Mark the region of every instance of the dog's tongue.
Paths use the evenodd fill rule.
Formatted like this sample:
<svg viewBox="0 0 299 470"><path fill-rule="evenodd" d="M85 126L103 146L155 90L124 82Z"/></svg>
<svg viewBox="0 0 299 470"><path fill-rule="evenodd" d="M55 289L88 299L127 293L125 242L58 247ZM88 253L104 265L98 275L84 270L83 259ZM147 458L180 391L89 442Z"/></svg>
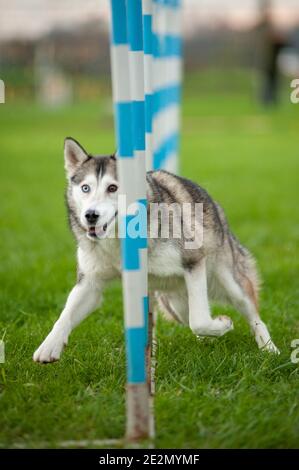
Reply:
<svg viewBox="0 0 299 470"><path fill-rule="evenodd" d="M98 237L102 237L106 231L108 226L108 225L106 222L102 227L96 226L98 227L93 226L89 227L88 230L88 235L94 238Z"/></svg>
<svg viewBox="0 0 299 470"><path fill-rule="evenodd" d="M96 230L94 226L93 227L89 227L89 231L88 229L90 235L95 236L96 234Z"/></svg>

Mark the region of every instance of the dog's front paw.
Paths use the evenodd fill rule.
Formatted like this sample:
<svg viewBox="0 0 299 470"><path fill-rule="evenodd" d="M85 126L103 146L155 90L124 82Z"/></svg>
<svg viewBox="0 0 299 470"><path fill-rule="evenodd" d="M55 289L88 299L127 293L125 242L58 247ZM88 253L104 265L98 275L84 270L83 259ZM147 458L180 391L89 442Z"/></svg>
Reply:
<svg viewBox="0 0 299 470"><path fill-rule="evenodd" d="M208 323L199 325L191 330L199 337L204 336L222 336L229 331L233 330L233 323L231 319L227 316L222 315L210 320Z"/></svg>
<svg viewBox="0 0 299 470"><path fill-rule="evenodd" d="M48 363L58 361L60 357L64 347L67 343L67 337L66 333L62 330L58 331L57 329L53 329L35 352L33 356L33 361L41 363Z"/></svg>
<svg viewBox="0 0 299 470"><path fill-rule="evenodd" d="M233 322L231 318L225 315L221 315L219 316L214 318L213 321L213 328L216 328L217 331L219 336L222 336L228 332L234 329L234 327Z"/></svg>

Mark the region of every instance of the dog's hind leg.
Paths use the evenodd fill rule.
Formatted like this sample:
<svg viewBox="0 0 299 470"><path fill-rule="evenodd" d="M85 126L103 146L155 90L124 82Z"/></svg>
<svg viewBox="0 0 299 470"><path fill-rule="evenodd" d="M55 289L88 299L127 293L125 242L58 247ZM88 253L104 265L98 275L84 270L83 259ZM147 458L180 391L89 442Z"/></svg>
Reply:
<svg viewBox="0 0 299 470"><path fill-rule="evenodd" d="M77 283L70 293L65 306L59 318L54 325L51 331L33 355L33 361L43 363L53 362L59 360L60 356L65 345L67 344L68 338L72 330L88 316L95 308L99 306L101 298L102 286L95 282L95 280L84 276L84 278Z"/></svg>
<svg viewBox="0 0 299 470"><path fill-rule="evenodd" d="M257 299L258 301L258 294L255 279L255 272L251 273L249 268L246 272L238 271L238 276L234 276L230 268L222 264L217 270L216 275L219 283L225 291L228 299L233 306L244 315L250 326L252 332L260 349L262 349L279 354L279 351L272 340L266 325L261 319L258 312Z"/></svg>
<svg viewBox="0 0 299 470"><path fill-rule="evenodd" d="M226 316L220 316L212 319L208 299L206 261L204 257L197 265L185 271L185 280L188 293L189 313L189 325L192 331L198 336L221 336L233 329L233 324L231 319Z"/></svg>

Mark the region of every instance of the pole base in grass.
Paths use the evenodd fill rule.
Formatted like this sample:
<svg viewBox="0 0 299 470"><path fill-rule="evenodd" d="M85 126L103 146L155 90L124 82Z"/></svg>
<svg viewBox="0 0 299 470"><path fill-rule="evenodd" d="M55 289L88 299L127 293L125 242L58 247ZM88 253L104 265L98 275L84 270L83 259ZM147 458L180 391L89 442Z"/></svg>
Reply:
<svg viewBox="0 0 299 470"><path fill-rule="evenodd" d="M149 396L149 389L147 383L141 383L139 384L127 384L127 417L126 440L132 442L150 438L150 419Z"/></svg>

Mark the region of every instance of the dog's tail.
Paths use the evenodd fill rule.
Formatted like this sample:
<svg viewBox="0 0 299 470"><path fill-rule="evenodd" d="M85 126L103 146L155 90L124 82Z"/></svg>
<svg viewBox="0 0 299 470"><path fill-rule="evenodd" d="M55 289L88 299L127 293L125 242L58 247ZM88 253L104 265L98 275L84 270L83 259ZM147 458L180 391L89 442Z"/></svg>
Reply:
<svg viewBox="0 0 299 470"><path fill-rule="evenodd" d="M251 254L246 248L242 247L242 252L237 255L235 270L235 276L241 286L243 290L255 305L257 312L259 305L259 293L261 285L261 279L257 269L256 262L254 258Z"/></svg>
<svg viewBox="0 0 299 470"><path fill-rule="evenodd" d="M182 323L180 319L172 307L166 294L158 292L157 292L155 297L158 303L158 309L162 314L165 319L169 321L173 321L177 322Z"/></svg>

